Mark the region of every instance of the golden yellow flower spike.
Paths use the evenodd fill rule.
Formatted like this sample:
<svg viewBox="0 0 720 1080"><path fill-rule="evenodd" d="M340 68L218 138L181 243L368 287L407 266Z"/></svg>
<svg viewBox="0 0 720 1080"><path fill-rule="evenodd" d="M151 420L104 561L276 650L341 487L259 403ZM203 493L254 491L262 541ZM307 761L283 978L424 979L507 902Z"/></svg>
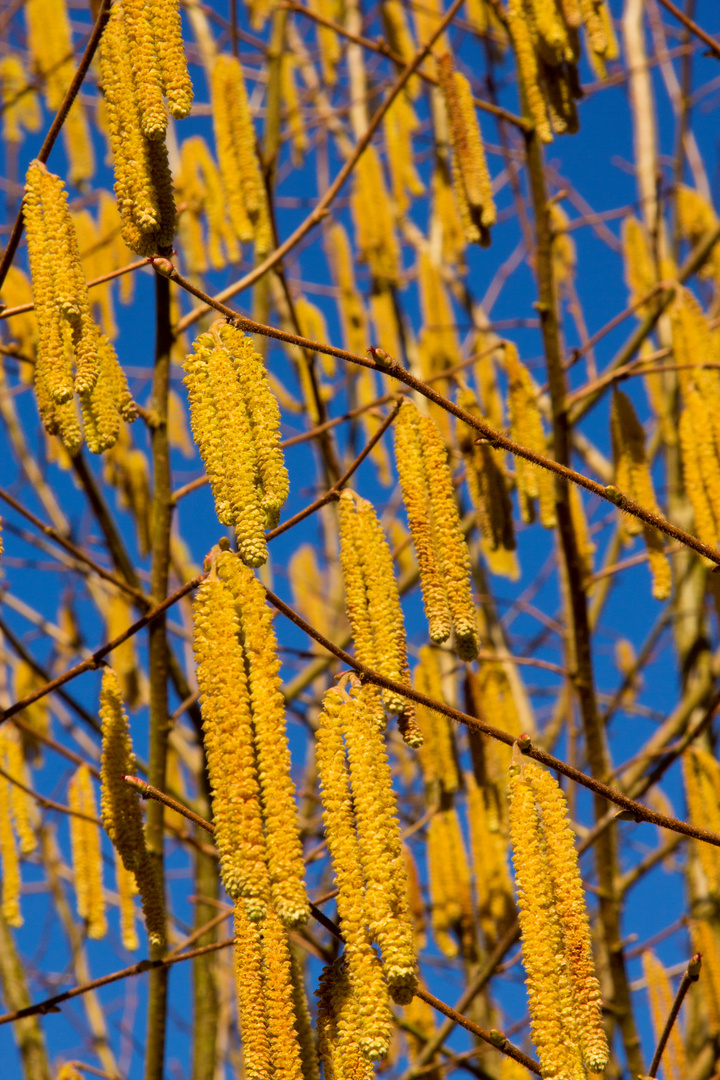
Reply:
<svg viewBox="0 0 720 1080"><path fill-rule="evenodd" d="M354 690L352 698L342 707L339 719L345 739L350 767L350 777L366 891L366 906L370 935L380 948L390 994L397 1003L405 1004L410 1000L417 981L417 966L413 944L413 927L407 901L406 869L389 762L381 733L374 721L366 689Z"/></svg>
<svg viewBox="0 0 720 1080"><path fill-rule="evenodd" d="M602 1024L600 990L594 970L589 926L573 833L567 820L567 804L556 780L529 760L514 761L509 772L510 830L513 852L533 1039L544 1075L560 1075L579 1080L585 1075L583 1061L591 1071L601 1072L607 1063L609 1051Z"/></svg>
<svg viewBox="0 0 720 1080"><path fill-rule="evenodd" d="M267 197L255 146L255 133L240 63L235 57L223 54L215 58L212 76L212 99L213 123L219 166L231 221L238 239L243 243L255 239L256 254L261 258L271 250L273 243Z"/></svg>
<svg viewBox="0 0 720 1080"><path fill-rule="evenodd" d="M427 857L432 929L435 942L442 953L449 958L458 957L459 947L454 936L450 932L460 919L461 913L455 893L455 884L451 879L452 867L448 842L445 813L441 811L433 815L428 826L427 841Z"/></svg>
<svg viewBox="0 0 720 1080"><path fill-rule="evenodd" d="M522 98L525 110L535 125L538 136L545 143L551 142L553 138L538 58L536 54L532 35L526 19L524 0L509 0L507 12L508 30L512 40L515 52Z"/></svg>
<svg viewBox="0 0 720 1080"><path fill-rule="evenodd" d="M236 901L234 911L235 947L234 952L235 979L243 1052L243 1071L247 1080L269 1080L273 1073L270 1067L271 1053L263 980L263 954L261 932L256 922L249 920L246 903Z"/></svg>
<svg viewBox="0 0 720 1080"><path fill-rule="evenodd" d="M446 54L439 63L438 72L449 121L450 136L453 149L453 186L467 241L479 243L483 246L490 246L489 227L495 223L496 212L481 133L468 80L454 69L452 55Z"/></svg>
<svg viewBox="0 0 720 1080"><path fill-rule="evenodd" d="M399 216L403 216L407 211L411 203L410 196L418 196L424 193L425 188L413 164L412 136L419 127L419 122L412 107L404 94L400 94L388 111L383 122L385 141L393 195Z"/></svg>
<svg viewBox="0 0 720 1080"><path fill-rule="evenodd" d="M138 891L134 875L125 867L117 849L115 849L115 869L119 908L121 940L124 948L129 951L136 951L140 946L135 924L135 912L134 897Z"/></svg>
<svg viewBox="0 0 720 1080"><path fill-rule="evenodd" d="M381 287L399 285L401 267L400 252L381 162L374 147L369 145L359 159L354 174L354 184L351 203L357 247L357 259L368 264L374 280Z"/></svg>
<svg viewBox="0 0 720 1080"><path fill-rule="evenodd" d="M267 858L273 907L286 927L295 927L305 922L309 916L309 906L304 879L304 866L294 787L290 772L291 760L286 731L284 698L281 690L280 667L271 611L266 601L264 589L252 572L227 550L219 555L216 564L218 576L227 585L235 604L247 677L267 848Z"/></svg>
<svg viewBox="0 0 720 1080"><path fill-rule="evenodd" d="M306 990L302 957L306 954L294 943L290 941L290 954L293 1006L295 1017L295 1027L300 1047L303 1080L320 1080L318 1054Z"/></svg>
<svg viewBox="0 0 720 1080"><path fill-rule="evenodd" d="M679 431L681 457L686 491L692 505L695 519L695 533L713 547L718 540L720 521L720 468L711 434L712 420L706 403L696 389L690 389L686 395L687 403L680 416Z"/></svg>
<svg viewBox="0 0 720 1080"><path fill-rule="evenodd" d="M193 89L187 66L183 41L179 0L156 0L150 7L154 25L156 53L159 64L163 91L166 97L169 111L175 120L185 119L190 113L193 100Z"/></svg>
<svg viewBox="0 0 720 1080"><path fill-rule="evenodd" d="M316 751L318 772L321 788L326 839L336 877L338 892L337 905L346 944L345 951L349 982L355 999L360 1029L359 1045L364 1055L373 1061L382 1058L388 1050L390 1035L390 1017L386 988L379 960L369 941L364 878L359 845L349 795L349 778L343 737L342 718L343 696L338 690L330 689L325 695L317 733Z"/></svg>
<svg viewBox="0 0 720 1080"><path fill-rule="evenodd" d="M643 968L649 1000L651 1023L657 1044L665 1028L673 1003L674 996L670 980L664 967L650 950L643 952ZM679 1027L675 1024L671 1029L663 1054L663 1075L666 1080L684 1080L688 1074L688 1062L682 1037Z"/></svg>
<svg viewBox="0 0 720 1080"><path fill-rule="evenodd" d="M514 920L516 914L507 862L507 842L486 807L484 790L479 787L472 773L466 773L465 777L468 794L467 810L470 829L472 858L476 888L479 921L482 928L487 949L491 950L505 931Z"/></svg>
<svg viewBox="0 0 720 1080"><path fill-rule="evenodd" d="M631 215L624 219L622 227L622 238L625 269L625 279L630 293L629 298L630 303L635 303L643 296L650 292L657 282L657 268L651 252L645 228L637 218ZM647 304L638 310L641 316L647 308Z"/></svg>
<svg viewBox="0 0 720 1080"><path fill-rule="evenodd" d="M318 999L317 1013L318 1052L323 1065L324 1080L373 1080L374 1072L372 1062L360 1049L362 1027L345 959L341 958L322 970L316 995Z"/></svg>
<svg viewBox="0 0 720 1080"><path fill-rule="evenodd" d="M344 346L348 351L362 354L367 347L369 337L366 314L361 294L357 287L355 279L353 255L349 239L345 230L339 222L334 222L324 234L324 243L331 269L334 283L339 292L338 307Z"/></svg>
<svg viewBox="0 0 720 1080"><path fill-rule="evenodd" d="M11 927L18 927L23 925L20 903L20 868L11 817L11 782L0 776L0 867L2 871L2 888L1 905L3 917Z"/></svg>
<svg viewBox="0 0 720 1080"><path fill-rule="evenodd" d="M417 716L425 741L420 752L420 760L426 785L438 781L442 792L450 795L459 789L460 781L456 760L452 723L449 718L422 705L417 704ZM440 701L444 700L440 667L438 661L438 651L429 646L422 646L418 652L418 661L414 677L414 686L417 691Z"/></svg>
<svg viewBox="0 0 720 1080"><path fill-rule="evenodd" d="M28 78L21 55L14 53L9 53L0 59L0 97L3 107L2 123L4 139L12 143L21 143L24 131L37 132L41 125L41 114L37 95Z"/></svg>
<svg viewBox="0 0 720 1080"><path fill-rule="evenodd" d="M319 49L323 83L330 87L334 85L336 80L336 68L342 55L340 41L338 35L333 29L318 23L316 27L317 41ZM340 6L337 0L311 0L309 5L311 10L322 17L331 21L338 21L340 17Z"/></svg>
<svg viewBox="0 0 720 1080"><path fill-rule="evenodd" d="M295 1027L296 1019L293 1001L292 966L287 931L272 907L260 925L263 954L265 963L264 982L264 993L272 1074L278 1080L304 1080L300 1045Z"/></svg>
<svg viewBox="0 0 720 1080"><path fill-rule="evenodd" d="M194 600L194 647L203 716L204 739L211 788L216 842L220 856L223 885L233 899L243 898L249 919L257 922L265 916L269 900L270 886L253 736L250 697L243 653L238 637L240 629L232 593L226 584L211 574L200 586Z"/></svg>
<svg viewBox="0 0 720 1080"><path fill-rule="evenodd" d="M96 817L96 808L90 772L87 765L81 765L74 774L68 786L68 803L71 810L76 812L69 817L73 870L73 880L76 894L78 915L87 921L88 937L92 939L102 939L108 930L105 912L105 897L102 878L102 858L99 826L77 814Z"/></svg>
<svg viewBox="0 0 720 1080"><path fill-rule="evenodd" d="M37 847L36 830L40 822L36 803L31 793L33 785L29 767L26 761L20 731L13 725L7 724L0 731L0 754L3 767L9 780L18 782L10 784L10 807L12 824L20 846L20 853L24 856L31 854Z"/></svg>
<svg viewBox="0 0 720 1080"><path fill-rule="evenodd" d="M382 527L371 504L348 490L344 490L339 501L341 558L346 594L346 608L353 632L358 658L363 663L398 682L407 682L407 660L404 622L390 549ZM389 711L399 713L405 709L407 699L391 691L383 690L382 698ZM373 687L370 696L378 699ZM381 712L378 720L385 726Z"/></svg>
<svg viewBox="0 0 720 1080"><path fill-rule="evenodd" d="M508 379L508 403L512 438L540 454L546 454L546 440L537 399L538 395L527 368L521 363L514 343L505 342L505 362ZM541 523L547 528L552 528L556 525L555 504L555 481L552 474L532 463L517 457L515 463L518 494L522 519L527 522L533 519L532 499L539 498Z"/></svg>
<svg viewBox="0 0 720 1080"><path fill-rule="evenodd" d="M713 755L695 746L691 746L685 752L682 759L684 780L689 820L695 825L715 832L720 826L720 766ZM713 895L720 895L720 854L710 845L694 841L691 846L698 857L707 882L708 891Z"/></svg>
<svg viewBox="0 0 720 1080"><path fill-rule="evenodd" d="M127 716L124 710L117 677L112 668L105 668L100 695L100 717L103 735L101 773L101 816L103 824L126 869L134 874L141 897L147 932L151 944L159 946L165 942L165 914L163 886L146 846L138 794L123 781L123 775L135 775L136 763L132 749Z"/></svg>
<svg viewBox="0 0 720 1080"><path fill-rule="evenodd" d="M702 977L700 981L701 992L704 999L707 1012L707 1020L711 1031L715 1033L720 1031L720 950L715 929L707 919L691 919L689 926L693 950L702 955Z"/></svg>

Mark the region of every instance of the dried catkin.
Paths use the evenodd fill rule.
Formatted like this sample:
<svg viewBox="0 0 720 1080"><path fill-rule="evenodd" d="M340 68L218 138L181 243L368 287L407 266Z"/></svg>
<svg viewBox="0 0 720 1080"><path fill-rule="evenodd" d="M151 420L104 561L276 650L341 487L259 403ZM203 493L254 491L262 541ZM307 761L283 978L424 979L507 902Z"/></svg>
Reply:
<svg viewBox="0 0 720 1080"><path fill-rule="evenodd" d="M649 1001L651 1022L656 1043L660 1040L664 1030L673 1005L674 994L670 980L665 968L650 950L643 952L643 969ZM666 1080L685 1080L688 1074L688 1064L681 1032L677 1024L673 1024L663 1052L663 1075Z"/></svg>
<svg viewBox="0 0 720 1080"><path fill-rule="evenodd" d="M385 982L379 960L371 944L367 926L368 917L362 861L350 796L349 774L343 737L342 711L344 702L342 693L332 688L325 694L317 732L317 765L321 788L326 839L336 877L338 892L337 905L346 944L344 954L350 986L355 999L359 1030L358 1044L363 1054L370 1060L382 1059L388 1049L390 1037L390 1016Z"/></svg>
<svg viewBox="0 0 720 1080"><path fill-rule="evenodd" d="M712 754L693 746L685 751L682 761L688 813L691 824L715 832L720 831L720 766ZM691 846L698 858L707 882L708 891L713 895L720 895L720 852L712 845L694 840Z"/></svg>
<svg viewBox="0 0 720 1080"><path fill-rule="evenodd" d="M87 765L81 765L73 776L68 786L68 804L73 813L69 817L73 871L73 879L76 895L78 915L87 921L88 937L92 939L101 939L106 935L105 897L102 878L102 864L101 843L99 826L87 818L97 816L90 771Z"/></svg>
<svg viewBox="0 0 720 1080"><path fill-rule="evenodd" d="M465 77L454 69L452 56L446 53L438 64L439 80L447 111L453 155L452 167L453 187L467 242L490 246L489 228L496 222L496 212L482 138L469 83Z"/></svg>
<svg viewBox="0 0 720 1080"><path fill-rule="evenodd" d="M464 536L461 529L447 453L438 429L431 419L420 414L413 402L407 401L401 406L396 423L396 461L404 500L419 566L424 603L432 641L439 642L446 640L454 626L456 654L463 660L474 660L479 646L475 611L470 582L470 561Z"/></svg>
<svg viewBox="0 0 720 1080"><path fill-rule="evenodd" d="M185 362L185 381L188 391L193 437L200 451L214 496L217 516L222 524L235 527L240 554L247 565L257 567L268 559L264 530L275 526L288 493L288 476L280 443L280 415L278 403L270 387L262 358L254 351L253 340L229 325L218 323L197 339Z"/></svg>
<svg viewBox="0 0 720 1080"><path fill-rule="evenodd" d="M520 360L514 343L505 342L505 363L508 380L508 409L512 439L542 456L548 452L538 401L538 392L527 369ZM515 457L517 490L522 520L530 523L534 517L533 500L538 498L541 523L547 528L553 528L556 524L555 501L555 481L552 473L523 458Z"/></svg>
<svg viewBox="0 0 720 1080"><path fill-rule="evenodd" d="M616 483L619 489L647 510L655 514L660 514L654 491L649 462L646 455L644 430L638 419L631 401L623 392L614 390L611 414L611 429ZM670 594L672 582L670 565L664 553L661 535L656 530L633 517L622 520L624 530L629 536L644 534L653 581L653 597L664 601ZM717 490L720 496L720 482Z"/></svg>
<svg viewBox="0 0 720 1080"><path fill-rule="evenodd" d="M79 449L82 437L74 396L78 398L88 447L94 454L109 449L117 441L121 418L132 422L137 413L112 345L92 319L87 288L80 260L76 232L68 208L64 184L36 160L28 169L23 207L26 226L36 315L40 333L35 378L36 397L42 421L48 434L59 434L67 450L72 454Z"/></svg>
<svg viewBox="0 0 720 1080"><path fill-rule="evenodd" d="M286 926L295 927L305 922L309 916L309 906L304 880L304 866L294 787L290 772L291 760L285 724L285 709L279 673L280 667L271 611L266 601L264 588L251 571L229 552L222 552L215 564L219 577L228 587L234 601L246 670L267 850L267 858L273 907Z"/></svg>
<svg viewBox="0 0 720 1080"><path fill-rule="evenodd" d="M339 499L340 555L346 594L346 609L353 633L358 660L396 682L409 684L404 621L390 548L372 504L346 489ZM389 712L402 713L410 703L398 693L383 689L382 698ZM380 693L375 687L367 687L376 701ZM381 709L378 718L384 727Z"/></svg>
<svg viewBox="0 0 720 1080"><path fill-rule="evenodd" d="M512 763L509 775L510 829L520 912L524 964L526 969L532 1033L544 1075L581 1079L585 1074L583 1063L593 1072L601 1072L607 1063L609 1050L602 1025L600 989L594 970L589 926L573 833L567 819L567 805L561 789L551 775L526 759Z"/></svg>
<svg viewBox="0 0 720 1080"><path fill-rule="evenodd" d="M146 846L139 797L123 780L123 775L135 775L136 769L127 716L124 710L117 676L111 668L106 668L103 675L100 697L100 718L102 726L101 795L101 816L104 827L127 870L133 873L140 893L148 937L152 945L159 946L165 942L165 913L163 884Z"/></svg>
<svg viewBox="0 0 720 1080"><path fill-rule="evenodd" d="M254 239L256 256L263 258L273 247L272 229L266 191L256 149L256 138L241 65L235 57L223 54L214 60L211 89L214 134L221 176L231 222L238 240L244 243Z"/></svg>
<svg viewBox="0 0 720 1080"><path fill-rule="evenodd" d="M149 62L152 8L138 0L133 0L127 17L122 3L113 7L100 47L100 66L115 173L115 192L121 217L123 238L128 247L141 256L171 255L176 224L176 213L167 151L164 140L165 116L162 100L157 101L159 72L155 66L149 72L144 68ZM147 48L141 47L133 36L140 34L147 43Z"/></svg>

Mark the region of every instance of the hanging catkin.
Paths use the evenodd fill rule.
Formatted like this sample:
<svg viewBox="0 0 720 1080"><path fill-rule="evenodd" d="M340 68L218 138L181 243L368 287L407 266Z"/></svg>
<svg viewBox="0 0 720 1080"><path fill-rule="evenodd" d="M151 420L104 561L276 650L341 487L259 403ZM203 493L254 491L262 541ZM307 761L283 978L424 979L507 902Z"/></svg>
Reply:
<svg viewBox="0 0 720 1080"><path fill-rule="evenodd" d="M358 1044L366 1059L376 1060L384 1056L388 1049L390 1037L390 1012L388 1007L387 990L380 962L371 944L367 927L368 917L363 866L350 795L350 779L343 736L343 708L345 703L341 692L332 688L325 694L317 732L316 750L318 774L320 781L326 839L336 877L338 892L337 905L345 942L344 956L350 985L355 999L359 1031Z"/></svg>
<svg viewBox="0 0 720 1080"><path fill-rule="evenodd" d="M700 986L706 1009L706 1021L710 1030L714 1033L720 1032L720 952L716 931L712 923L707 918L690 920L689 927L693 951L702 955L702 976Z"/></svg>
<svg viewBox="0 0 720 1080"><path fill-rule="evenodd" d="M122 235L126 244L140 256L167 255L172 253L176 216L167 151L164 140L166 121L162 92L167 92L170 110L177 119L189 112L192 94L188 83L183 91L181 74L170 101L169 75L161 67L156 38L168 31L155 26L175 0L164 0L158 5L146 5L140 0L114 4L100 47L100 65L115 174L115 192L122 221ZM163 47L173 58L173 64L185 64L181 40L178 49L166 36Z"/></svg>
<svg viewBox="0 0 720 1080"><path fill-rule="evenodd" d="M470 828L472 860L474 872L479 920L485 939L486 948L490 951L513 921L516 915L507 860L507 839L500 830L496 819L486 806L486 792L479 787L472 773L465 773L465 785L468 792L467 811Z"/></svg>
<svg viewBox="0 0 720 1080"><path fill-rule="evenodd" d="M358 658L363 663L396 682L409 684L404 622L391 554L384 532L371 503L346 489L339 498L340 556L345 586L346 606ZM382 690L382 700L389 711L404 714L406 724L412 721L412 703L393 691ZM369 696L377 703L378 722L384 727L384 717L379 706L380 689L368 685ZM414 725L412 729L417 741L418 731Z"/></svg>
<svg viewBox="0 0 720 1080"><path fill-rule="evenodd" d="M695 746L691 746L685 752L682 759L684 780L689 820L695 826L714 832L720 831L720 766L712 754ZM713 845L695 841L691 846L698 858L706 879L709 893L715 896L720 894L720 852Z"/></svg>
<svg viewBox="0 0 720 1080"><path fill-rule="evenodd" d="M646 455L644 430L637 417L631 401L622 391L614 390L611 415L611 429L616 483L619 489L647 510L655 514L660 513L655 496L649 463ZM623 520L623 527L626 533L631 536L643 533L647 547L650 566L653 578L653 596L659 600L666 600L670 594L672 582L670 565L664 553L661 534L635 517L629 517Z"/></svg>
<svg viewBox="0 0 720 1080"><path fill-rule="evenodd" d="M288 477L280 444L280 415L277 401L270 387L262 358L254 350L252 339L227 324L217 323L194 342L194 352L186 357L185 382L188 390L193 437L199 448L213 492L218 519L224 525L235 527L240 554L246 564L255 567L262 565L268 556L264 530L275 526L288 493Z"/></svg>
<svg viewBox="0 0 720 1080"><path fill-rule="evenodd" d="M74 227L62 181L36 160L28 169L23 209L26 227L36 316L40 332L35 378L36 397L42 421L49 434L58 434L70 454L79 450L82 436L74 395L78 398L88 448L96 454L113 446L118 438L121 418L131 422L138 415L112 345L93 320Z"/></svg>
<svg viewBox="0 0 720 1080"><path fill-rule="evenodd" d="M215 269L221 269L229 263L236 263L240 257L240 249L228 215L220 174L204 139L200 136L194 136L182 142L181 151L181 170L177 182L179 197L187 206L179 221L179 227L183 250L190 270L199 273L207 272L208 265ZM200 219L202 214L205 218L207 229L203 230Z"/></svg>
<svg viewBox="0 0 720 1080"><path fill-rule="evenodd" d="M320 976L318 989L317 1020L318 1051L326 1080L373 1080L374 1072L372 1061L361 1051L360 1042L363 1030L349 973L346 958L341 958L324 968Z"/></svg>
<svg viewBox="0 0 720 1080"><path fill-rule="evenodd" d="M135 775L136 769L127 716L124 710L117 677L112 668L105 668L100 695L100 718L102 726L101 815L103 824L126 869L133 873L140 893L148 936L152 945L159 946L165 943L165 911L163 885L146 845L139 799L139 795L124 782L123 775Z"/></svg>
<svg viewBox="0 0 720 1080"><path fill-rule="evenodd" d="M411 197L422 195L425 189L413 163L412 137L420 126L419 121L405 94L400 94L386 114L383 123L385 142L393 196L398 214L401 218L411 206Z"/></svg>
<svg viewBox="0 0 720 1080"><path fill-rule="evenodd" d="M449 718L418 703L416 707L418 721L424 740L420 753L420 760L424 781L429 792L427 802L439 802L440 793L451 794L458 790L460 783L453 736L452 723ZM444 701L441 673L438 661L438 651L429 646L422 646L418 651L418 661L414 675L414 686L417 691L438 701Z"/></svg>
<svg viewBox="0 0 720 1080"><path fill-rule="evenodd" d="M20 868L16 843L12 825L11 811L12 785L4 776L0 776L0 867L2 871L2 883L1 906L3 917L11 927L19 927L24 924L20 906Z"/></svg>
<svg viewBox="0 0 720 1080"><path fill-rule="evenodd" d="M643 969L649 1001L651 1022L656 1044L662 1038L673 1004L674 995L671 983L666 970L654 954L648 950L643 953ZM682 1037L679 1027L675 1023L670 1032L663 1053L663 1075L666 1080L685 1080L688 1074L688 1062Z"/></svg>
<svg viewBox="0 0 720 1080"><path fill-rule="evenodd" d="M97 816L90 772L87 765L81 765L73 776L68 787L68 804L73 813L69 817L73 871L73 881L76 894L78 915L87 921L88 938L101 940L108 930L105 914L105 896L102 878L102 862L100 832L99 826L87 818Z"/></svg>
<svg viewBox="0 0 720 1080"><path fill-rule="evenodd" d="M475 612L470 581L470 561L466 543L461 529L447 453L438 429L431 419L419 413L413 402L403 402L396 423L396 461L404 500L419 566L423 597L431 638L435 642L445 641L454 627L456 652L463 661L476 658L479 645Z"/></svg>
<svg viewBox="0 0 720 1080"><path fill-rule="evenodd" d="M480 127L478 122L469 82L463 75L455 71L452 57L448 52L438 63L439 80L448 116L450 136L453 152L452 170L454 191L467 242L490 246L489 228L496 222L496 212Z"/></svg>
<svg viewBox="0 0 720 1080"><path fill-rule="evenodd" d="M354 174L354 182L351 205L355 231L358 261L367 263L378 288L399 285L401 267L400 252L381 162L374 148L371 144L364 151L358 161Z"/></svg>
<svg viewBox="0 0 720 1080"><path fill-rule="evenodd" d="M4 139L11 143L21 143L25 132L37 132L40 128L42 120L38 96L29 79L21 55L14 53L9 53L0 59L0 99L2 103L2 129Z"/></svg>
<svg viewBox="0 0 720 1080"><path fill-rule="evenodd" d="M542 455L548 453L538 401L538 394L529 372L519 359L516 346L512 343L505 342L505 363L508 380L508 406L511 434L515 441ZM538 498L541 523L547 528L553 528L556 524L555 501L555 481L552 473L523 458L515 457L515 464L517 489L522 521L531 522L534 516L533 500Z"/></svg>
<svg viewBox="0 0 720 1080"><path fill-rule="evenodd" d="M601 1073L608 1061L608 1048L602 1024L600 991L594 969L589 926L573 833L567 819L567 805L561 789L552 776L527 759L521 759L517 751L509 772L510 824L522 936L523 958L526 971L532 1033L543 1075L583 1080L586 1068Z"/></svg>
<svg viewBox="0 0 720 1080"><path fill-rule="evenodd" d="M273 247L272 229L266 191L256 150L255 133L241 65L235 57L224 54L216 58L213 65L211 90L214 134L221 176L231 222L238 240L244 243L254 240L256 256L263 258Z"/></svg>

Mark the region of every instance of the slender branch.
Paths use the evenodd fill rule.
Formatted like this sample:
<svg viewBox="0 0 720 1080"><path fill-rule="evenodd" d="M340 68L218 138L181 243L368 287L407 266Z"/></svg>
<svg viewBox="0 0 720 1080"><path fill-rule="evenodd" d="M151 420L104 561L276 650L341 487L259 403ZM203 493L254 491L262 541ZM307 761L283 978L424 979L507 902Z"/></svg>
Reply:
<svg viewBox="0 0 720 1080"><path fill-rule="evenodd" d="M694 35L707 45L716 58L720 59L720 45L696 23L690 18L670 0L659 0L660 3Z"/></svg>
<svg viewBox="0 0 720 1080"><path fill-rule="evenodd" d="M215 830L212 824L190 809L153 785L135 776L123 775L122 780L136 790L145 799L152 799L162 803L209 833L213 834Z"/></svg>
<svg viewBox="0 0 720 1080"><path fill-rule="evenodd" d="M98 826L102 825L101 820L93 816L80 811L74 810L68 806L57 802L42 795L13 776L0 767L0 776L32 798L41 806L46 809L56 811L71 816L77 817L90 822Z"/></svg>
<svg viewBox="0 0 720 1080"><path fill-rule="evenodd" d="M617 489L614 485L604 486L569 467L517 443L482 420L467 412L403 368L391 356L383 363L262 324L236 313L220 302L209 297L180 274L168 259L155 258L155 268L194 295L203 299L241 329L340 358L351 363L381 372L403 383L467 424L496 449L502 449L542 467L579 486L680 542L720 566L720 553L691 534L641 506ZM716 241L720 236L720 224L713 234Z"/></svg>
<svg viewBox="0 0 720 1080"><path fill-rule="evenodd" d="M110 14L111 0L101 0L101 6L91 34L80 62L63 100L39 151L37 158L41 163L46 163L59 133L83 82L99 44ZM6 249L0 262L0 288L4 282L15 255L24 227L22 208L17 214Z"/></svg>
<svg viewBox="0 0 720 1080"><path fill-rule="evenodd" d="M238 282L219 293L217 299L221 301L227 299L248 288L275 266L318 224L327 216L330 206L352 173L360 157L370 143L375 132L392 104L430 51L435 42L448 27L464 0L453 0L448 10L428 40L405 67L369 123L367 128L333 182L310 214L292 234L262 262ZM209 308L206 300L204 306L197 308L179 321L175 332L181 333L200 318Z"/></svg>
<svg viewBox="0 0 720 1080"><path fill-rule="evenodd" d="M699 980L702 963L702 955L698 953L692 957L683 976L664 1028L662 1032L649 1069L648 1076L656 1077L660 1064L661 1058L685 997L691 985Z"/></svg>

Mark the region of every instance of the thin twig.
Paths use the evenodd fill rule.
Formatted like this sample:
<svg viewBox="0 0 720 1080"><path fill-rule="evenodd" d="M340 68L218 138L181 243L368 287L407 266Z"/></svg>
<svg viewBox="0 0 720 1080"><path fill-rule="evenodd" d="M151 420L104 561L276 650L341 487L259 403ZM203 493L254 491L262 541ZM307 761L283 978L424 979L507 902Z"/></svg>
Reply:
<svg viewBox="0 0 720 1080"><path fill-rule="evenodd" d="M705 43L716 57L720 60L720 45L696 23L690 18L670 0L659 0L660 3L694 35Z"/></svg>
<svg viewBox="0 0 720 1080"><path fill-rule="evenodd" d="M213 825L187 807L156 787L135 776L123 775L122 780L134 789L145 799L153 799L164 804L193 823L211 834L215 831Z"/></svg>
<svg viewBox="0 0 720 1080"><path fill-rule="evenodd" d="M701 954L697 953L691 959L683 976L663 1031L660 1037L647 1075L656 1078L662 1055L685 997L692 983L697 982L699 978L702 964Z"/></svg>

